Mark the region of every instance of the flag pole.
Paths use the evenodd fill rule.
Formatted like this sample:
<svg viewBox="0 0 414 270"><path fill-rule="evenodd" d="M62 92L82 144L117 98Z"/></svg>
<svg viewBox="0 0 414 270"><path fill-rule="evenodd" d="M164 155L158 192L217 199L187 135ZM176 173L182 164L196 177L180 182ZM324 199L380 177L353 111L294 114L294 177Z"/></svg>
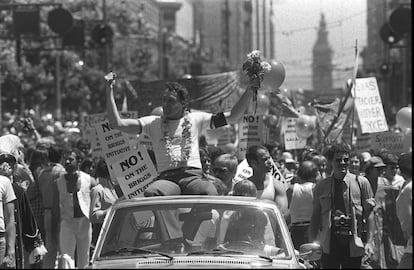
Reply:
<svg viewBox="0 0 414 270"><path fill-rule="evenodd" d="M351 91L351 95L353 89L353 95L354 97L352 103L353 101L352 111L351 128L350 145L352 150L353 148L353 140L354 126L355 116L354 118L355 113L355 109L356 89L356 79L358 68L358 40L356 40L355 43L355 62L352 80Z"/></svg>

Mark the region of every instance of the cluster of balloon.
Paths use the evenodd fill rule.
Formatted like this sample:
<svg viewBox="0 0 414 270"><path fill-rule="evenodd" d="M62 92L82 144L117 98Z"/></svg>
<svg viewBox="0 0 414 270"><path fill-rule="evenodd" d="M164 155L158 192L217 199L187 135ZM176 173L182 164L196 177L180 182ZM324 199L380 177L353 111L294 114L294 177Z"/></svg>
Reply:
<svg viewBox="0 0 414 270"><path fill-rule="evenodd" d="M159 107L155 107L151 112L151 115L159 116L163 116L163 110L162 106L157 106Z"/></svg>
<svg viewBox="0 0 414 270"><path fill-rule="evenodd" d="M314 117L307 115L303 114L298 117L298 118L296 122L296 132L298 137L303 139L307 139L308 138L312 135L316 128L316 122Z"/></svg>
<svg viewBox="0 0 414 270"><path fill-rule="evenodd" d="M412 111L411 107L403 107L397 112L396 119L397 124L401 129L405 131L412 128L412 122L411 124L412 118Z"/></svg>

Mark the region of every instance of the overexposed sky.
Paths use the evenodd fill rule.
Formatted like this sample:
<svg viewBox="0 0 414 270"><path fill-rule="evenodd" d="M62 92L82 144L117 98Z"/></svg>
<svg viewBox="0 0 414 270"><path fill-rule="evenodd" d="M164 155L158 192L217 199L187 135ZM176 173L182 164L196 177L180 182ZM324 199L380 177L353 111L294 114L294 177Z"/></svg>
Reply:
<svg viewBox="0 0 414 270"><path fill-rule="evenodd" d="M319 24L322 12L324 13L328 31L328 40L333 50L333 63L337 69L333 72L334 87L343 87L347 78L352 78L352 69L355 61L355 45L357 39L358 49L360 53L366 44L367 35L366 32L367 27L366 22L366 0L274 0L276 35L276 59L284 64L286 71L286 79L282 86L285 88L298 88L311 89L311 79L312 49L316 41ZM344 69L351 67L348 71Z"/></svg>

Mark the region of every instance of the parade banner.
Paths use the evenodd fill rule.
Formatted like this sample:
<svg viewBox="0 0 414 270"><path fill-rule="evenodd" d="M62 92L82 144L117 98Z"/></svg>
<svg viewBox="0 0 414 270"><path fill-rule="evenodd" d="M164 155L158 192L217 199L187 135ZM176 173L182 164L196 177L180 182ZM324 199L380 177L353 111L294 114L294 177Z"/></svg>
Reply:
<svg viewBox="0 0 414 270"><path fill-rule="evenodd" d="M264 124L263 121L263 115L245 115L242 117L242 121L239 125L239 133L238 154L239 161L245 158L246 151L250 146L255 145L262 145L263 131Z"/></svg>
<svg viewBox="0 0 414 270"><path fill-rule="evenodd" d="M400 132L398 133L390 131L386 131L388 132L377 133L375 134L371 134L371 144L373 149L379 150L383 148L387 149L389 152L398 155L400 154L408 151L408 146L407 148L404 144L404 140L406 136L402 133Z"/></svg>
<svg viewBox="0 0 414 270"><path fill-rule="evenodd" d="M387 124L380 95L377 82L375 77L370 77L368 78L364 78L356 79L356 83L354 88L352 90L352 94L355 100L355 104L360 123L361 123L362 133L374 133L388 131L388 124Z"/></svg>
<svg viewBox="0 0 414 270"><path fill-rule="evenodd" d="M123 133L115 129L111 129L108 120L95 125L99 140L102 146L104 157L106 161L112 177L115 177L121 188L125 197L129 199L138 196L143 196L143 192L149 187L152 182L158 175L155 167L151 160L145 147L140 146L136 149L131 147L128 137Z"/></svg>
<svg viewBox="0 0 414 270"><path fill-rule="evenodd" d="M302 139L297 136L296 129L296 118L284 118L283 121L284 139L285 145L285 149L288 150L297 149L301 149L305 148L306 144L306 139Z"/></svg>

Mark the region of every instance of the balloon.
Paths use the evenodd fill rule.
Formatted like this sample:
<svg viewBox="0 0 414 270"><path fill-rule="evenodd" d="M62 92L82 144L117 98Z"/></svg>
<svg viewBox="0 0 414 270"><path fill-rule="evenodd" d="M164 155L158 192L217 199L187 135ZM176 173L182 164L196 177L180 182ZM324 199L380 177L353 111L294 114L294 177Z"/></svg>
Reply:
<svg viewBox="0 0 414 270"><path fill-rule="evenodd" d="M306 112L306 108L303 106L301 106L297 108L297 112L300 114L304 114Z"/></svg>
<svg viewBox="0 0 414 270"><path fill-rule="evenodd" d="M163 108L161 106L157 106L159 107L155 107L151 112L151 115L159 116L163 116Z"/></svg>
<svg viewBox="0 0 414 270"><path fill-rule="evenodd" d="M284 66L279 62L275 60L268 61L271 66L271 70L267 73L264 75L264 79L262 83L265 87L276 90L277 89L281 86L284 81L286 75Z"/></svg>
<svg viewBox="0 0 414 270"><path fill-rule="evenodd" d="M305 139L311 136L315 130L316 126L316 125L314 120L315 119L308 115L300 115L296 122L296 132L298 137L304 139Z"/></svg>
<svg viewBox="0 0 414 270"><path fill-rule="evenodd" d="M397 112L396 119L397 125L403 129L403 130L409 128L411 129L412 127L411 121L412 119L412 111L411 107L403 107Z"/></svg>
<svg viewBox="0 0 414 270"><path fill-rule="evenodd" d="M277 116L275 115L270 115L268 121L269 121L269 125L271 126L275 126L277 123Z"/></svg>
<svg viewBox="0 0 414 270"><path fill-rule="evenodd" d="M257 96L257 114L267 114L270 104L270 100L267 95L263 94L264 93L259 93Z"/></svg>

